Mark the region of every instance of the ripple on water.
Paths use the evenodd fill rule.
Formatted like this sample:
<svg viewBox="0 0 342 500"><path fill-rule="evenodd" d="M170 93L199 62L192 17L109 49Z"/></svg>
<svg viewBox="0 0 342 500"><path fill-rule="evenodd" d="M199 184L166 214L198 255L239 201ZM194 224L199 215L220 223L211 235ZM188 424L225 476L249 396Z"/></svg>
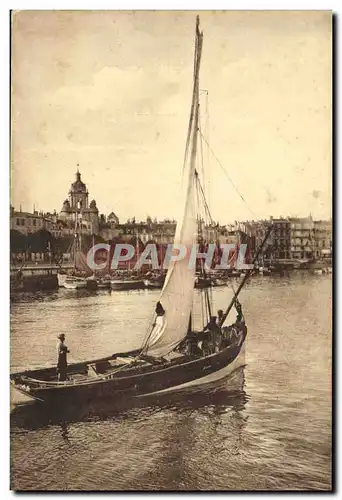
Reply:
<svg viewBox="0 0 342 500"><path fill-rule="evenodd" d="M327 276L313 276L303 273L294 273L286 278L262 277L251 280L240 296L249 328L247 347L247 363L242 390L231 392L231 381L194 392L188 392L135 402L133 406L123 409L113 408L111 403L104 402L104 408L79 409L73 414L62 408L60 415L41 414L35 407L14 412L11 418L11 485L16 490L257 490L271 489L326 490L331 488L331 278ZM72 360L81 360L139 346L144 336L158 292L132 293L64 293L58 292L36 295L19 294L11 303L11 370L55 363L55 340L58 333L66 332ZM231 288L216 288L213 293L216 308L224 308L232 293ZM200 294L196 291L196 300L200 305Z"/></svg>

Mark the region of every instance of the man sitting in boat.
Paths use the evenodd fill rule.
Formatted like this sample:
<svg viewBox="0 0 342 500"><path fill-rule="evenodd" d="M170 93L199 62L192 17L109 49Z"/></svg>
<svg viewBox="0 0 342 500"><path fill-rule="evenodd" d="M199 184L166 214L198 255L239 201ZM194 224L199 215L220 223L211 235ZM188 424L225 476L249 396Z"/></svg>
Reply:
<svg viewBox="0 0 342 500"><path fill-rule="evenodd" d="M180 351L183 352L188 355L194 357L199 357L203 356L203 352L199 345L198 338L198 334L197 332L189 331L185 340L181 343L180 347Z"/></svg>
<svg viewBox="0 0 342 500"><path fill-rule="evenodd" d="M67 353L69 353L70 352L67 347L64 343L65 339L65 334L61 334L57 337L59 340L57 344L57 373L58 381L66 381L67 379Z"/></svg>
<svg viewBox="0 0 342 500"><path fill-rule="evenodd" d="M221 323L223 316L223 310L221 309L220 308L217 312L217 325L220 326L221 324Z"/></svg>
<svg viewBox="0 0 342 500"><path fill-rule="evenodd" d="M208 323L202 331L192 331L190 328L186 337L180 344L178 348L179 351L190 356L198 357L210 355L219 350L217 347L221 342L221 336L220 329L216 322L216 316L212 316Z"/></svg>
<svg viewBox="0 0 342 500"><path fill-rule="evenodd" d="M241 335L247 336L247 329L242 311L242 306L240 302L236 299L234 303L237 314L236 321L231 325L227 327L223 327L222 330L223 341L222 342L223 346L225 347L237 341Z"/></svg>

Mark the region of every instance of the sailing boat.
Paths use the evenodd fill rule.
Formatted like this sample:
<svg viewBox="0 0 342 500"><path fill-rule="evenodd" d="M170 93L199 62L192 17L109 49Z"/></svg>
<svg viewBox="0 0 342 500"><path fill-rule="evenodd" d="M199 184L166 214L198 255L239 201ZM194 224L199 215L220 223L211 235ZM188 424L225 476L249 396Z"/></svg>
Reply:
<svg viewBox="0 0 342 500"><path fill-rule="evenodd" d="M237 297L249 277L249 270L235 292L218 324L221 339L220 343L211 344L205 331L196 332L193 327L193 309L196 266L188 264L188 259L171 261L163 287L156 305L151 324L141 347L132 351L113 354L106 357L68 365L68 379L62 382L56 381L56 368L45 368L12 374L10 378L15 388L41 402L50 403L66 399L68 402L87 401L98 398L131 398L153 393L177 390L181 387L208 382L208 377L222 378L245 365L244 351L247 329ZM178 219L174 243L191 247L196 243L197 237L196 200L196 185L198 178L196 167L197 141L199 130L199 74L203 35L199 28L199 20L197 17L196 30L192 103L185 152L182 180L183 199L181 215ZM238 317L235 323L227 328L223 326L234 304L238 312ZM210 297L207 289L204 289L207 312L211 315ZM255 262L260 252L256 252Z"/></svg>
<svg viewBox="0 0 342 500"><path fill-rule="evenodd" d="M128 279L111 279L111 289L117 291L122 290L120 291L127 290L138 290L146 288L146 284L144 280L138 278L136 279L130 276ZM139 256L139 238L137 233L136 238L136 242L135 249L136 259L138 262ZM131 269L131 264L128 260L128 271L130 275Z"/></svg>
<svg viewBox="0 0 342 500"><path fill-rule="evenodd" d="M76 209L75 214L75 227L74 240L72 245L72 249L74 264L72 274L64 274L60 272L57 273L58 285L67 289L84 289L88 287L88 284L92 284L93 280L88 281L83 274L89 272L89 268L86 262L86 258L82 252L81 247L81 238L79 233L78 222L78 209ZM77 276L77 273L81 269L83 276Z"/></svg>
<svg viewBox="0 0 342 500"><path fill-rule="evenodd" d="M98 272L94 271L93 275L88 279L88 288L99 289L110 289L111 285L111 283L110 278L107 277L99 274ZM95 261L95 250L94 252L95 244L95 237L93 233L92 241L92 245L93 261ZM91 281L92 286L89 286L89 285Z"/></svg>

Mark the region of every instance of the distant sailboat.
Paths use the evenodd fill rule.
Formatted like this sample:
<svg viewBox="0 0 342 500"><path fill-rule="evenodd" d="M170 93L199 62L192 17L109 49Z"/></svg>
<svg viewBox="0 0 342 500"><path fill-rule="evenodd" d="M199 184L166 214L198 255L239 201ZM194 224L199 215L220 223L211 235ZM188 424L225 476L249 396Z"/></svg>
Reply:
<svg viewBox="0 0 342 500"><path fill-rule="evenodd" d="M107 276L100 275L98 271L94 271L94 272L90 279L92 280L94 290L95 289L110 289L111 287L111 282L110 277L105 277ZM95 246L95 238L93 234L92 241L92 245L93 261L95 261L95 254L94 250ZM89 280L88 282L88 288L89 286ZM107 269L107 270L109 274L109 270Z"/></svg>
<svg viewBox="0 0 342 500"><path fill-rule="evenodd" d="M74 265L71 274L64 273L60 272L57 273L58 285L63 288L70 289L84 289L88 287L88 281L86 278L86 274L91 274L91 270L89 268L87 264L85 255L82 253L81 244L81 238L79 230L78 217L78 209L76 209L75 214L75 227L74 240L72 246L71 251L73 255L73 261ZM82 275L80 276L80 272Z"/></svg>
<svg viewBox="0 0 342 500"><path fill-rule="evenodd" d="M173 390L186 386L205 383L210 377L222 378L245 365L244 351L247 328L240 304L237 299L250 274L249 269L236 290L226 309L218 320L214 322L210 290L203 288L203 319L210 320L207 326L198 331L194 328L194 294L196 265L189 265L188 258L184 259L170 262L163 288L156 304L151 323L140 348L128 352L112 354L107 357L68 365L68 380L64 382L57 382L55 368L33 370L10 375L12 382L18 390L42 402L53 403L62 399L72 402L106 397L114 400ZM197 241L197 189L199 180L196 168L197 142L199 131L199 74L203 35L199 29L199 21L197 17L192 101L186 146L182 180L182 209L176 228L175 243L191 248ZM223 326L231 310L235 306L238 314L236 321L228 327ZM261 249L268 237L268 232L261 247ZM260 248L254 259L254 263L260 252ZM202 268L203 279L207 276ZM133 325L127 324L128 331Z"/></svg>
<svg viewBox="0 0 342 500"><path fill-rule="evenodd" d="M111 286L112 290L121 291L135 290L139 290L143 289L147 287L147 283L143 279L130 277L125 279L111 279ZM136 238L135 250L136 260L138 262L140 254L139 243L139 238L137 233ZM128 260L128 268L129 274L131 271L131 264Z"/></svg>

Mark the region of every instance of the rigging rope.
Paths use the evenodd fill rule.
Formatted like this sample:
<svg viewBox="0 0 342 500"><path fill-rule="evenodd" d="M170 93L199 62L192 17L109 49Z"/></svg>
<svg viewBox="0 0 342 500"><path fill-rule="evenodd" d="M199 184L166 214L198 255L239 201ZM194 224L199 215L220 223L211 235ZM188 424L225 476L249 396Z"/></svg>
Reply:
<svg viewBox="0 0 342 500"><path fill-rule="evenodd" d="M201 162L201 173L203 181L203 190L205 193L205 173L204 164L203 145L203 139L201 133L200 135L200 144ZM199 132L201 132L201 128L200 117L199 118Z"/></svg>
<svg viewBox="0 0 342 500"><path fill-rule="evenodd" d="M214 221L211 215L210 210L207 203L203 189L203 188L199 179L198 172L196 171L195 173L196 185L199 192L202 196L202 199L205 212L205 216L207 216L209 220L210 223L214 225Z"/></svg>
<svg viewBox="0 0 342 500"><path fill-rule="evenodd" d="M199 128L199 131L200 135L206 144L209 150L220 167L239 196L253 216L257 219L258 219L258 217L253 211L250 207L241 193L236 186L233 181L230 177L220 161L217 157L216 155L203 135L201 130Z"/></svg>

